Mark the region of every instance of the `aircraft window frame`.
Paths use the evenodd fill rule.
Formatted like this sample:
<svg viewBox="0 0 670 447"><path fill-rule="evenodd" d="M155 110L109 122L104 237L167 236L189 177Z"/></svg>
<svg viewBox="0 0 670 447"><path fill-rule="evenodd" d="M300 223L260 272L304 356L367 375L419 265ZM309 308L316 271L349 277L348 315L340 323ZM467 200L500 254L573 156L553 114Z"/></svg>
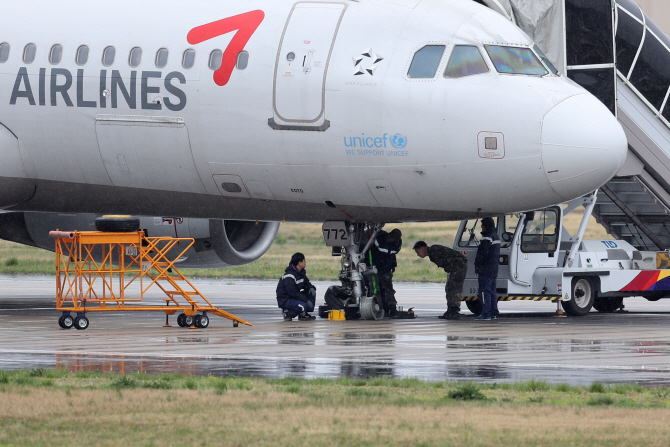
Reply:
<svg viewBox="0 0 670 447"><path fill-rule="evenodd" d="M184 51L182 57L182 67L185 69L191 69L195 65L195 61L196 53L194 49L190 48L185 50ZM187 60L187 55L191 55L192 54L193 56L191 60ZM190 66L189 64L190 61Z"/></svg>
<svg viewBox="0 0 670 447"><path fill-rule="evenodd" d="M239 53L238 54L236 62L236 68L239 70L244 70L248 67L249 59L249 52L245 50L244 50Z"/></svg>
<svg viewBox="0 0 670 447"><path fill-rule="evenodd" d="M529 46L489 44L485 44L484 47L493 65L498 73L506 75L516 75L535 76L542 77L550 74L550 71L544 65L539 58ZM501 49L509 54L513 54L511 50L522 50L532 57L536 64L536 69L540 67L544 73L536 72L529 72L517 71L525 69L523 64L517 67L512 66L504 63L497 63L499 56L495 57L492 53L492 49ZM508 67L513 71L508 71L503 67ZM528 67L534 67L531 63Z"/></svg>
<svg viewBox="0 0 670 447"><path fill-rule="evenodd" d="M558 70L539 47L537 44L534 44L532 50L539 59L541 63L545 66L553 76L560 76L560 72Z"/></svg>
<svg viewBox="0 0 670 447"><path fill-rule="evenodd" d="M75 54L75 63L80 66L81 66L85 65L88 61L88 60L90 53L90 48L86 45L80 45L77 49L77 50ZM85 55L82 56L82 51L84 51L85 49ZM81 60L83 57L83 61Z"/></svg>
<svg viewBox="0 0 670 447"><path fill-rule="evenodd" d="M442 61L446 48L446 44L426 44L414 52L410 65L407 71L407 77L411 79L434 79ZM437 53L423 55L419 56L423 51L432 47L437 48L442 48L437 59ZM430 71L432 67L432 75L428 75ZM426 50L430 52L434 50ZM418 55L420 59L416 59ZM415 63L417 64L415 69ZM413 71L415 72L413 76Z"/></svg>
<svg viewBox="0 0 670 447"><path fill-rule="evenodd" d="M32 43L29 43L25 45L23 52L23 62L26 64L31 64L35 61L37 49L36 44Z"/></svg>
<svg viewBox="0 0 670 447"><path fill-rule="evenodd" d="M155 61L155 65L156 67L161 69L166 67L168 63L169 59L169 51L167 48L163 47L159 48L156 52ZM163 58L164 55L164 60Z"/></svg>
<svg viewBox="0 0 670 447"><path fill-rule="evenodd" d="M480 48L476 45L470 45L460 44L453 47L446 67L444 73L444 78L452 78L454 79L471 76L482 74L490 73L491 69L485 59L481 52ZM456 51L463 48L474 48L477 52L481 61L484 65L482 66L486 67L486 71L482 71L474 73L469 73L456 75L456 76L448 74L451 65L456 55Z"/></svg>
<svg viewBox="0 0 670 447"><path fill-rule="evenodd" d="M208 66L211 70L215 71L219 69L221 67L223 54L222 50L218 49L215 49L211 51L211 52L208 59ZM218 66L217 64L218 61Z"/></svg>
<svg viewBox="0 0 670 447"><path fill-rule="evenodd" d="M143 51L140 47L134 47L130 50L129 54L128 63L130 67L134 68L138 67L141 63Z"/></svg>
<svg viewBox="0 0 670 447"><path fill-rule="evenodd" d="M49 63L53 65L58 65L62 61L63 53L63 46L60 44L54 44L51 48L49 52Z"/></svg>
<svg viewBox="0 0 670 447"><path fill-rule="evenodd" d="M116 50L114 46L108 46L104 48L102 55L102 65L108 67L113 65L115 60L115 56Z"/></svg>
<svg viewBox="0 0 670 447"><path fill-rule="evenodd" d="M0 43L0 63L4 63L8 61L11 49L11 45L7 42L4 42Z"/></svg>

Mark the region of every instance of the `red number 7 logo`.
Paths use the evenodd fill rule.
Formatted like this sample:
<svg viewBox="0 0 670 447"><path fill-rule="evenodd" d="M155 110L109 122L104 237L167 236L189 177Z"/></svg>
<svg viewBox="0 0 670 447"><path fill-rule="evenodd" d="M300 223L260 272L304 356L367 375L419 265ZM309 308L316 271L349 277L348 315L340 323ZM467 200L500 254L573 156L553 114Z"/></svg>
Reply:
<svg viewBox="0 0 670 447"><path fill-rule="evenodd" d="M264 12L260 10L255 10L200 26L192 29L187 35L187 39L190 44L194 45L233 31L237 31L223 54L221 67L214 72L214 80L217 85L222 86L227 85L237 61L238 54L243 50L245 46L264 18Z"/></svg>

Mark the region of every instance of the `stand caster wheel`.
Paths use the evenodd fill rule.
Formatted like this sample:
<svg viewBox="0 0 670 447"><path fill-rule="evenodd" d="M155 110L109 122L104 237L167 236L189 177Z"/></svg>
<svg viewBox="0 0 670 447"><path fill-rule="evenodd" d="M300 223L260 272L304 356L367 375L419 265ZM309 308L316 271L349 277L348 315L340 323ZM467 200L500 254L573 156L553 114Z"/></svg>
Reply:
<svg viewBox="0 0 670 447"><path fill-rule="evenodd" d="M203 314L204 315L196 315L194 318L194 324L196 327L204 329L207 328L209 324L209 320L208 316Z"/></svg>
<svg viewBox="0 0 670 447"><path fill-rule="evenodd" d="M177 319L177 323L179 327L186 327L185 319L186 315L183 313L182 313L178 315Z"/></svg>
<svg viewBox="0 0 670 447"><path fill-rule="evenodd" d="M194 326L194 322L195 316L191 316L183 314L184 316L184 320L183 318L184 323L184 327L189 327Z"/></svg>
<svg viewBox="0 0 670 447"><path fill-rule="evenodd" d="M60 327L64 329L70 329L73 327L74 323L74 319L69 315L63 315L59 318L58 322Z"/></svg>
<svg viewBox="0 0 670 447"><path fill-rule="evenodd" d="M76 317L74 320L74 327L78 330L83 330L87 329L89 325L89 321L87 317L83 316L81 317Z"/></svg>

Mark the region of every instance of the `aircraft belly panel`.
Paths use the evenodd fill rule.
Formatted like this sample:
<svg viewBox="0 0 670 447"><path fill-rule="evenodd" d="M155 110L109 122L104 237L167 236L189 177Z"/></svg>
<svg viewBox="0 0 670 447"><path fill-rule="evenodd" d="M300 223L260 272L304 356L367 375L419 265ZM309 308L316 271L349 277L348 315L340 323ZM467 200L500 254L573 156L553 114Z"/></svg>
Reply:
<svg viewBox="0 0 670 447"><path fill-rule="evenodd" d="M182 118L161 117L99 115L96 120L96 133L100 152L105 167L114 186L198 193L206 192L194 163L187 127Z"/></svg>
<svg viewBox="0 0 670 447"><path fill-rule="evenodd" d="M275 76L274 101L274 119L277 124L307 124L318 126L324 123L325 103L325 94L324 89L330 55L346 5L339 3L319 3L301 2L296 4L288 20L277 57Z"/></svg>

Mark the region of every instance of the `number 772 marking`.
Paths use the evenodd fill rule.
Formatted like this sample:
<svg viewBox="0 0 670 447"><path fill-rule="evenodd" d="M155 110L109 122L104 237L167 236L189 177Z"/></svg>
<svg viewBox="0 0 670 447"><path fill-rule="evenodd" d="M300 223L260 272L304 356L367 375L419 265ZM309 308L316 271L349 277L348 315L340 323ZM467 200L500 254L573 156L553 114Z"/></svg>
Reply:
<svg viewBox="0 0 670 447"><path fill-rule="evenodd" d="M226 85L229 81L233 70L236 64L238 55L243 49L264 18L264 12L260 10L256 10L230 17L194 28L187 34L187 40L190 44L194 45L228 33L236 30L236 32L223 54L221 67L216 70L214 74L214 80L217 85L222 86Z"/></svg>

